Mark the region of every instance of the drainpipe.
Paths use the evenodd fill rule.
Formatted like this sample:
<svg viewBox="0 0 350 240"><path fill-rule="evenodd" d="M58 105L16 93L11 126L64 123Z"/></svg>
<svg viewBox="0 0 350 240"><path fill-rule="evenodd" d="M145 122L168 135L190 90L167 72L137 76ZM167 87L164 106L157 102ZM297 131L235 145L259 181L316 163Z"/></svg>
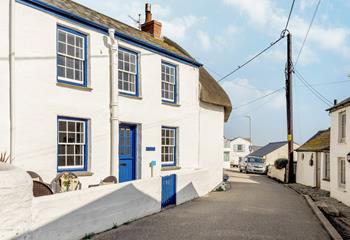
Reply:
<svg viewBox="0 0 350 240"><path fill-rule="evenodd" d="M16 131L15 124L15 0L10 0L9 3L9 8L10 6L9 13L9 95L10 127L10 163L14 162L15 156L15 129Z"/></svg>
<svg viewBox="0 0 350 240"><path fill-rule="evenodd" d="M111 144L110 149L111 153L110 154L110 175L117 176L118 178L119 155L118 151L119 141L119 130L118 107L118 88L116 74L115 74L118 70L118 61L115 60L117 56L118 52L118 43L115 37L115 29L109 29L109 34L110 42L109 46L110 54L110 129L111 127L110 134L111 134L110 139Z"/></svg>

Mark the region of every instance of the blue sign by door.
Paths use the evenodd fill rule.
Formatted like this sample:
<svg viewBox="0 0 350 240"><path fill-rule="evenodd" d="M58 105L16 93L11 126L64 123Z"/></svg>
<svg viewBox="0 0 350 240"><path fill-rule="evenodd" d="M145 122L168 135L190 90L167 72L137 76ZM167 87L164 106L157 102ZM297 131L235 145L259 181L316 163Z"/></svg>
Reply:
<svg viewBox="0 0 350 240"><path fill-rule="evenodd" d="M163 208L169 205L173 205L176 204L176 174L171 174L173 175L163 176L162 177L162 195L161 204L162 208Z"/></svg>
<svg viewBox="0 0 350 240"><path fill-rule="evenodd" d="M131 125L121 124L119 127L119 182L124 182L134 180L136 179L136 126Z"/></svg>

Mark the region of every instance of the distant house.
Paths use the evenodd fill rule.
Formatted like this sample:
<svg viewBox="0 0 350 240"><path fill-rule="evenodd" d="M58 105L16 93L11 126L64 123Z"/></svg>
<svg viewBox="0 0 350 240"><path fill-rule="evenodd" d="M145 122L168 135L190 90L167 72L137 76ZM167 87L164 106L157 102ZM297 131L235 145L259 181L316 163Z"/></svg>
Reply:
<svg viewBox="0 0 350 240"><path fill-rule="evenodd" d="M331 196L339 200L348 205L350 205L350 188L349 184L350 180L350 168L349 170L350 162L350 128L349 124L350 108L350 97L328 109L331 119L330 142L330 190Z"/></svg>
<svg viewBox="0 0 350 240"><path fill-rule="evenodd" d="M283 141L279 142L272 142L264 146L253 152L248 155L249 156L259 157L265 160L266 165L274 165L275 160L280 159L278 158L283 158L287 159L288 157L288 142L286 141ZM294 149L298 147L300 147L296 144L294 144Z"/></svg>
<svg viewBox="0 0 350 240"><path fill-rule="evenodd" d="M228 168L231 166L238 166L239 161L243 160L247 155L251 153L251 143L250 139L248 139L241 137L237 137L235 138L230 140L228 139L224 139L224 168Z"/></svg>
<svg viewBox="0 0 350 240"><path fill-rule="evenodd" d="M330 189L330 158L329 154L330 146L330 129L326 129L318 132L301 146L296 150L297 154L297 161L296 182L308 186L320 188L329 191Z"/></svg>

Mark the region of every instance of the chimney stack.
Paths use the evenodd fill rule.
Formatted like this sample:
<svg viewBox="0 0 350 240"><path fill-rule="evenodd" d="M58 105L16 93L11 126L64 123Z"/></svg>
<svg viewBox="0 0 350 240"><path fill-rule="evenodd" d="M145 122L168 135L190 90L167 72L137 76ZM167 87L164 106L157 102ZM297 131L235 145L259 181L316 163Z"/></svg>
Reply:
<svg viewBox="0 0 350 240"><path fill-rule="evenodd" d="M161 37L161 31L162 25L159 21L153 20L152 21L151 5L150 3L146 3L145 6L145 13L146 17L145 19L145 23L141 25L141 30L145 32L147 32L151 34L156 38L160 39Z"/></svg>
<svg viewBox="0 0 350 240"><path fill-rule="evenodd" d="M337 99L334 99L334 105L337 105Z"/></svg>

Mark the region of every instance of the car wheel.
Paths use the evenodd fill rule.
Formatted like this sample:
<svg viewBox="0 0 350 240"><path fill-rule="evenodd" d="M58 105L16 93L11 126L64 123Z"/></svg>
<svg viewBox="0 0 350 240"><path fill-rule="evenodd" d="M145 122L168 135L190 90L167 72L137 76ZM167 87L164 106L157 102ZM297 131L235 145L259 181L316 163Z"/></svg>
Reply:
<svg viewBox="0 0 350 240"><path fill-rule="evenodd" d="M239 172L242 172L242 169L239 169Z"/></svg>

